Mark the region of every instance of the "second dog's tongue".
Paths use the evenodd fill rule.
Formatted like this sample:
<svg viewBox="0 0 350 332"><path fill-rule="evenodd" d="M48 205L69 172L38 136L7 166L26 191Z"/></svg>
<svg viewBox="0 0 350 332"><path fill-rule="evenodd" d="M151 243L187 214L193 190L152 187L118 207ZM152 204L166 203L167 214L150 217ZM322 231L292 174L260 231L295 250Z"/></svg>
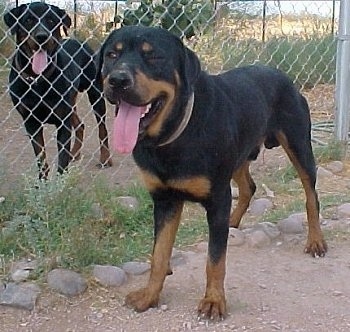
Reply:
<svg viewBox="0 0 350 332"><path fill-rule="evenodd" d="M46 68L48 63L47 56L47 52L42 50L35 52L32 59L32 69L34 73L38 75L42 73L45 69Z"/></svg>
<svg viewBox="0 0 350 332"><path fill-rule="evenodd" d="M127 154L132 152L136 144L138 136L139 130L139 125L141 116L145 111L146 107L134 106L123 101L121 101L119 105L119 109L116 118L114 119L113 132L113 146L116 151L120 153Z"/></svg>

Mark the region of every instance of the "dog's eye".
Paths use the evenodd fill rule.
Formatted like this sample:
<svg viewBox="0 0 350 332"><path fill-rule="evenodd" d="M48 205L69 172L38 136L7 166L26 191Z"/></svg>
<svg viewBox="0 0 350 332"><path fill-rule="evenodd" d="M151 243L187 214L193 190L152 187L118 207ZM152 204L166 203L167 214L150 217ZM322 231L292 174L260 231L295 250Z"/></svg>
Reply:
<svg viewBox="0 0 350 332"><path fill-rule="evenodd" d="M34 20L33 17L27 17L25 20L26 24L32 24Z"/></svg>
<svg viewBox="0 0 350 332"><path fill-rule="evenodd" d="M111 51L107 52L106 56L111 59L117 59L119 57L119 53L115 51Z"/></svg>

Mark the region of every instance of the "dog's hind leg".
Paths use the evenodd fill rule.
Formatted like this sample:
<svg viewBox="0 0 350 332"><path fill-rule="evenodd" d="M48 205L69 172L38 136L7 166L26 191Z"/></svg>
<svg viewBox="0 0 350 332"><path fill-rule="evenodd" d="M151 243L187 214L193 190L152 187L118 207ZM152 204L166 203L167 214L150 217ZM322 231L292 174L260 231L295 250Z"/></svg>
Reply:
<svg viewBox="0 0 350 332"><path fill-rule="evenodd" d="M239 193L238 202L232 213L231 213L229 226L231 227L238 228L241 220L248 207L249 207L250 201L256 190L256 186L250 174L249 170L250 162L246 161L240 168L235 171L232 178L238 186Z"/></svg>
<svg viewBox="0 0 350 332"><path fill-rule="evenodd" d="M112 161L109 149L108 136L106 125L106 107L104 99L102 93L102 83L96 80L94 84L89 89L87 92L89 100L93 108L96 119L98 126L98 132L100 144L100 163L101 167L108 167L112 166Z"/></svg>
<svg viewBox="0 0 350 332"><path fill-rule="evenodd" d="M306 197L306 207L308 223L308 237L305 249L305 252L310 254L315 257L324 256L327 250L327 245L323 237L319 219L319 201L315 187L316 181L316 167L310 139L308 132L309 130L305 127L307 124L298 123L298 128L293 127L292 123L289 121L287 128L276 133L276 137L278 141L284 149L297 171L302 183Z"/></svg>
<svg viewBox="0 0 350 332"><path fill-rule="evenodd" d="M81 121L77 114L76 106L74 106L73 112L71 116L71 124L75 132L75 138L73 147L71 151L71 156L73 161L75 160L79 160L81 156L81 149L84 137L84 125Z"/></svg>

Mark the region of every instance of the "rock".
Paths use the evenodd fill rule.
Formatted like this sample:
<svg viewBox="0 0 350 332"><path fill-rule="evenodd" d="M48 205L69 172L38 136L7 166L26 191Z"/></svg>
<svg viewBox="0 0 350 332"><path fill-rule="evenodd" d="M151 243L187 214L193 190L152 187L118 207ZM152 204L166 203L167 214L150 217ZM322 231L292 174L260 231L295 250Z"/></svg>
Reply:
<svg viewBox="0 0 350 332"><path fill-rule="evenodd" d="M91 207L91 211L94 218L98 220L100 220L104 219L104 212L100 204L101 203L93 203Z"/></svg>
<svg viewBox="0 0 350 332"><path fill-rule="evenodd" d="M231 246L240 246L244 244L245 242L245 234L240 230L236 228L230 227L229 232L228 241L228 245Z"/></svg>
<svg viewBox="0 0 350 332"><path fill-rule="evenodd" d="M30 274L30 272L29 270L17 269L19 270L15 270L12 274L11 272L11 279L15 282L21 282L27 280Z"/></svg>
<svg viewBox="0 0 350 332"><path fill-rule="evenodd" d="M276 224L274 224L270 222L263 222L256 224L253 228L255 229L264 231L267 236L272 240L277 238L281 233Z"/></svg>
<svg viewBox="0 0 350 332"><path fill-rule="evenodd" d="M198 250L198 252L206 252L208 249L208 243L204 241L199 243L196 246L196 250Z"/></svg>
<svg viewBox="0 0 350 332"><path fill-rule="evenodd" d="M128 262L124 264L123 263L122 268L126 273L134 275L140 275L150 270L151 267L149 263L145 262Z"/></svg>
<svg viewBox="0 0 350 332"><path fill-rule="evenodd" d="M238 199L239 195L239 191L237 187L235 187L231 182L231 194L233 199Z"/></svg>
<svg viewBox="0 0 350 332"><path fill-rule="evenodd" d="M7 283L3 289L0 288L0 304L9 306L21 309L33 310L38 296L40 292L40 288L36 285L31 283L25 284Z"/></svg>
<svg viewBox="0 0 350 332"><path fill-rule="evenodd" d="M21 282L27 280L29 276L31 271L37 269L39 264L37 260L28 260L24 259L26 260L22 260L13 263L10 272L11 279L15 282Z"/></svg>
<svg viewBox="0 0 350 332"><path fill-rule="evenodd" d="M64 295L69 296L74 296L83 293L87 288L87 283L85 279L79 274L73 271L64 269L54 269L48 273L47 280L49 287L55 290Z"/></svg>
<svg viewBox="0 0 350 332"><path fill-rule="evenodd" d="M160 308L162 312L163 311L167 311L168 310L168 306L166 304L162 304Z"/></svg>
<svg viewBox="0 0 350 332"><path fill-rule="evenodd" d="M123 207L130 210L134 210L138 209L139 205L139 204L138 200L134 197L130 196L121 196L116 198L116 202Z"/></svg>
<svg viewBox="0 0 350 332"><path fill-rule="evenodd" d="M345 203L341 205L337 208L338 217L343 218L349 218L350 216L350 203Z"/></svg>
<svg viewBox="0 0 350 332"><path fill-rule="evenodd" d="M247 242L249 246L256 248L260 248L266 245L269 245L271 242L270 238L268 237L264 231L260 230L255 230L253 231L248 233L247 236Z"/></svg>
<svg viewBox="0 0 350 332"><path fill-rule="evenodd" d="M343 171L344 167L344 166L343 162L339 161L332 161L326 165L326 168L333 173L339 173Z"/></svg>
<svg viewBox="0 0 350 332"><path fill-rule="evenodd" d="M185 264L187 262L186 258L184 254L184 251L179 250L175 248L173 248L172 253L171 260L170 262L171 266L177 266Z"/></svg>
<svg viewBox="0 0 350 332"><path fill-rule="evenodd" d="M290 234L299 234L304 232L304 227L303 225L307 219L306 217L306 213L296 213L291 215L285 219L279 221L277 224L278 229L283 233Z"/></svg>
<svg viewBox="0 0 350 332"><path fill-rule="evenodd" d="M275 197L274 192L270 189L268 188L266 184L262 184L262 188L263 188L266 194L266 196L270 198L274 198Z"/></svg>
<svg viewBox="0 0 350 332"><path fill-rule="evenodd" d="M317 171L317 177L322 178L322 177L325 178L334 176L332 172L320 166L318 166Z"/></svg>
<svg viewBox="0 0 350 332"><path fill-rule="evenodd" d="M273 207L273 204L270 199L264 198L260 198L251 202L249 209L249 213L255 216L257 216L261 215Z"/></svg>
<svg viewBox="0 0 350 332"><path fill-rule="evenodd" d="M124 283L125 283L127 279L126 272L122 269L118 267L114 266L104 265L95 265L93 269L93 275L99 283L105 286L119 287L120 286Z"/></svg>
<svg viewBox="0 0 350 332"><path fill-rule="evenodd" d="M339 296L343 296L343 292L341 291L335 291L337 290L333 291L333 294L331 295L338 297Z"/></svg>

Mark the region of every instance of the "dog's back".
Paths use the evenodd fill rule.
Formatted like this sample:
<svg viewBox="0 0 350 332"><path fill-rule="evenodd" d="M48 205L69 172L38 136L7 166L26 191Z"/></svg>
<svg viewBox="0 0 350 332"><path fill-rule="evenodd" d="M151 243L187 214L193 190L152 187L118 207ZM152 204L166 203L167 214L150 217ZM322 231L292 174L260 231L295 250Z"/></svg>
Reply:
<svg viewBox="0 0 350 332"><path fill-rule="evenodd" d="M87 43L83 43L75 39L69 38L64 40L63 39L59 52L59 61L58 65L59 69L63 72L68 81L72 82L76 82L76 86L77 90L81 92L89 88L94 81L96 76L96 69L93 58L94 52L91 48Z"/></svg>

